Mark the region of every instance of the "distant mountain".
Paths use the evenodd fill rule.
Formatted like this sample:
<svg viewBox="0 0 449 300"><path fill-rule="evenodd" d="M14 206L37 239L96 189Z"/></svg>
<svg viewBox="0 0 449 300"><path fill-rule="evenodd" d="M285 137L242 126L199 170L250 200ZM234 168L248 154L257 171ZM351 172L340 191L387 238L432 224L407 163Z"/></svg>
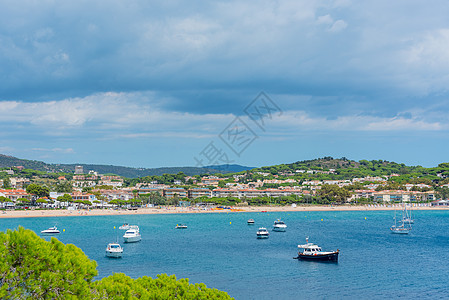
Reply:
<svg viewBox="0 0 449 300"><path fill-rule="evenodd" d="M175 174L181 172L189 176L205 174L224 173L228 173L239 172L250 168L238 165L228 165L200 167L172 167L150 168L136 168L120 166L108 165L84 164L50 164L40 161L28 160L0 154L0 168L19 166L24 166L25 168L48 172L59 173L59 172L70 173L74 172L76 166L83 166L85 172L92 170L102 174L110 174L110 173L129 178L133 178L156 175L169 174Z"/></svg>
<svg viewBox="0 0 449 300"><path fill-rule="evenodd" d="M230 172L233 173L240 172L248 170L254 169L254 167L250 167L234 164L228 164L224 165L217 165L205 166L204 168L217 170L228 173Z"/></svg>

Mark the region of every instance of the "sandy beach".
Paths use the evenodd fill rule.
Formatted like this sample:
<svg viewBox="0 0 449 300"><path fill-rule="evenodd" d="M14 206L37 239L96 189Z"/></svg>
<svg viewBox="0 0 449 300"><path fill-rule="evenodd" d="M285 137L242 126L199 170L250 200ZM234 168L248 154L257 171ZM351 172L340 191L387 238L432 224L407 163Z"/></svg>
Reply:
<svg viewBox="0 0 449 300"><path fill-rule="evenodd" d="M129 210L123 209L119 210L111 209L72 210L32 210L4 211L0 213L0 218L21 218L44 217L84 216L123 215L150 214L166 214L189 213L227 213L250 212L288 212L311 211L375 211L400 209L400 206L392 206L342 205L340 206L299 206L295 207L289 206L271 206L249 207L234 207L231 209L206 209L175 207L145 208L140 208L136 210ZM411 210L449 210L449 207L423 206L415 206Z"/></svg>

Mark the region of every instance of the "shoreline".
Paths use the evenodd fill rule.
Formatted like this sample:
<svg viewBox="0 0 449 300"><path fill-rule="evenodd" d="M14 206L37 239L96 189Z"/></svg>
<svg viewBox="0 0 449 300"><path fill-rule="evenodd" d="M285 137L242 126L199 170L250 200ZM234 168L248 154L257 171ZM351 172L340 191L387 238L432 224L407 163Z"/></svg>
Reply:
<svg viewBox="0 0 449 300"><path fill-rule="evenodd" d="M181 214L185 213L190 214L201 213L235 213L240 212L244 213L249 212L297 212L320 211L388 211L400 209L400 206L357 206L343 205L341 206L301 206L293 207L289 206L279 207L264 206L252 207L235 207L231 209L200 209L177 207L147 208L139 208L136 210L128 210L124 209L120 210L108 209L74 210L37 210L3 211L0 215L0 219L5 218L27 218L50 217L88 216L144 215L163 214ZM449 207L427 206L417 206L410 209L413 210L449 210Z"/></svg>

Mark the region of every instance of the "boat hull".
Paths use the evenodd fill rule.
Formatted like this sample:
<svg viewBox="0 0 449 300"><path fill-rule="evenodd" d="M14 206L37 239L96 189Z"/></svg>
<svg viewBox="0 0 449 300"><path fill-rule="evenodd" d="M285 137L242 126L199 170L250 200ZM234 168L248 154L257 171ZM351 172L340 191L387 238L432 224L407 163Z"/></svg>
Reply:
<svg viewBox="0 0 449 300"><path fill-rule="evenodd" d="M262 235L257 235L257 238L260 239L265 239L269 238L269 235L264 235L266 234Z"/></svg>
<svg viewBox="0 0 449 300"><path fill-rule="evenodd" d="M324 261L337 262L338 260L339 251L335 251L337 252L334 252L326 254L306 255L305 255L300 252L299 251L298 255L297 259L312 261Z"/></svg>
<svg viewBox="0 0 449 300"><path fill-rule="evenodd" d="M141 241L141 236L134 236L132 237L122 237L124 238L124 242L126 243L130 243L137 242Z"/></svg>
<svg viewBox="0 0 449 300"><path fill-rule="evenodd" d="M112 258L121 258L122 256L123 251L120 252L116 251L118 252L110 251L106 251L106 256Z"/></svg>
<svg viewBox="0 0 449 300"><path fill-rule="evenodd" d="M407 234L411 231L407 229L400 229L402 230L395 229L391 229L391 233L396 234Z"/></svg>
<svg viewBox="0 0 449 300"><path fill-rule="evenodd" d="M284 227L273 227L273 231L281 232L285 232L286 230L286 228Z"/></svg>
<svg viewBox="0 0 449 300"><path fill-rule="evenodd" d="M40 234L45 235L55 235L60 234L60 231L44 231L46 230L40 232L42 233Z"/></svg>

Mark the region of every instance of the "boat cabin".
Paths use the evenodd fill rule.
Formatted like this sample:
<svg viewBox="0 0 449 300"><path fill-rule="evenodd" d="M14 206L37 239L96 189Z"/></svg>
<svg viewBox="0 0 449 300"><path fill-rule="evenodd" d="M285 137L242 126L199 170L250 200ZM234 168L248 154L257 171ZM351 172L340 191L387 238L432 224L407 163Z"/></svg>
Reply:
<svg viewBox="0 0 449 300"><path fill-rule="evenodd" d="M307 254L314 254L322 251L322 249L316 245L312 244L312 245L306 248L304 248L304 252L302 253ZM302 248L304 247L299 247Z"/></svg>

